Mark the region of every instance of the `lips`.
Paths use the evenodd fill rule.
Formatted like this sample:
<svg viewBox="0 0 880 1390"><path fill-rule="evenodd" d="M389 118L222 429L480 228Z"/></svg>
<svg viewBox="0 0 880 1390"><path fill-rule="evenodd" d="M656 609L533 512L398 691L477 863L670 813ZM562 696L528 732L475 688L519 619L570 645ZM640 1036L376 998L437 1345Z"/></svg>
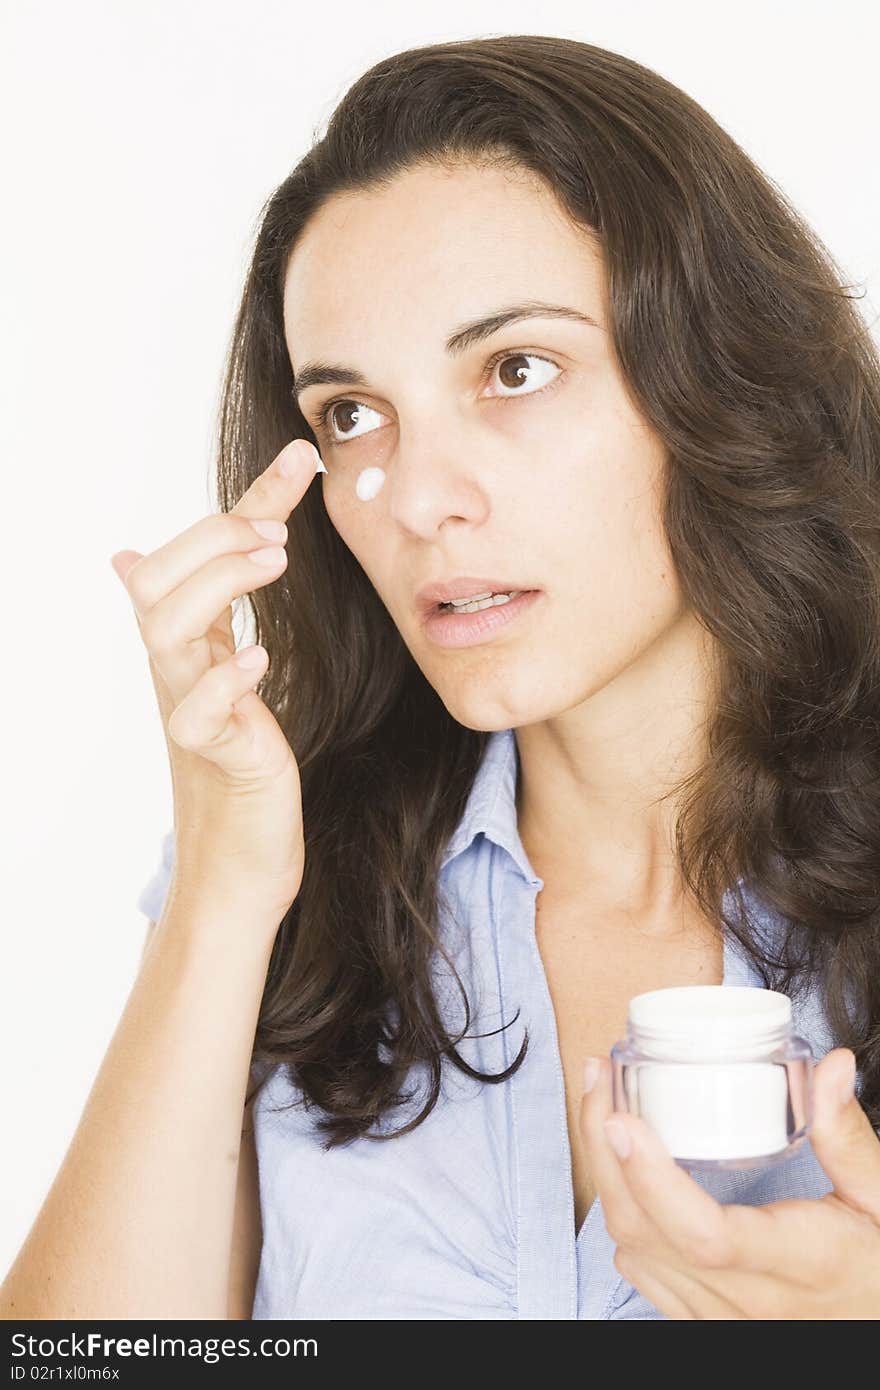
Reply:
<svg viewBox="0 0 880 1390"><path fill-rule="evenodd" d="M513 591L529 591L532 587L520 581L468 576L458 576L445 581L440 581L422 587L416 594L416 605L419 613L423 620L442 603L471 598L476 595L490 593L509 593Z"/></svg>
<svg viewBox="0 0 880 1390"><path fill-rule="evenodd" d="M525 616L531 608L542 603L543 590L533 589L520 592L515 598L476 606L473 610L434 607L423 621L422 628L426 641L437 648L454 650L476 647L491 642L514 629L517 623L525 620Z"/></svg>

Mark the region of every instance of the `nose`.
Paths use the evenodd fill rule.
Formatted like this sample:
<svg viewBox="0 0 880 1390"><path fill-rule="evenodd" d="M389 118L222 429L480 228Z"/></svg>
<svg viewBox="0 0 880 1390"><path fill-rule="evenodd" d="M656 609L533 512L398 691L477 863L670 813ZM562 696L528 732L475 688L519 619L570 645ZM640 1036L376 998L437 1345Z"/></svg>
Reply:
<svg viewBox="0 0 880 1390"><path fill-rule="evenodd" d="M489 513L489 499L481 476L479 446L471 431L449 425L448 411L443 425L422 419L418 426L401 428L396 455L386 471L388 475L384 488L388 513L397 524L411 535L427 541L435 539L439 529L448 523L480 525Z"/></svg>

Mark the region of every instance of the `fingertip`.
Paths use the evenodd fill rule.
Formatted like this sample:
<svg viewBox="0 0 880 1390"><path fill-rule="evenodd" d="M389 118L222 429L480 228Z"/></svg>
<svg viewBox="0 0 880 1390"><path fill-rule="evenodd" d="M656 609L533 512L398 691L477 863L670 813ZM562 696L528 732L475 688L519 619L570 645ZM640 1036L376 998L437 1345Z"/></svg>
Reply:
<svg viewBox="0 0 880 1390"><path fill-rule="evenodd" d="M847 1105L854 1097L856 1074L856 1058L851 1049L839 1046L826 1054L817 1065L824 1088L824 1093L833 1103L835 1108Z"/></svg>
<svg viewBox="0 0 880 1390"><path fill-rule="evenodd" d="M600 1076L600 1058L593 1056L589 1056L586 1060L584 1068L583 1089L585 1094L591 1092L594 1088Z"/></svg>
<svg viewBox="0 0 880 1390"><path fill-rule="evenodd" d="M138 552L125 549L115 553L111 556L109 562L116 575L124 582L125 575L135 560L142 558ZM127 562L128 558L133 556L135 558Z"/></svg>
<svg viewBox="0 0 880 1390"><path fill-rule="evenodd" d="M835 1081L835 1094L839 1105L843 1106L847 1105L853 1100L855 1092L856 1070L856 1061L854 1053L848 1047L839 1050L844 1054L845 1060L838 1063Z"/></svg>
<svg viewBox="0 0 880 1390"><path fill-rule="evenodd" d="M294 438L280 452L277 459L277 469L284 478L294 478L301 470L303 462L306 458L310 457L308 441L302 438Z"/></svg>

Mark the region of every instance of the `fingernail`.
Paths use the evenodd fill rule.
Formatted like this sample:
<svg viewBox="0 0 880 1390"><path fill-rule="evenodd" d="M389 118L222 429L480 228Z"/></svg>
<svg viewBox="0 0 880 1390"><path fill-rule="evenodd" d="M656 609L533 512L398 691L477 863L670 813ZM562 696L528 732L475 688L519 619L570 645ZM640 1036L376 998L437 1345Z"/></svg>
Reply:
<svg viewBox="0 0 880 1390"><path fill-rule="evenodd" d="M588 1092L592 1090L598 1078L600 1069L598 1059L594 1057L589 1057L585 1063L584 1078L584 1092Z"/></svg>
<svg viewBox="0 0 880 1390"><path fill-rule="evenodd" d="M855 1058L851 1050L848 1050L848 1070L846 1079L839 1084L838 1091L838 1097L839 1101L842 1106L848 1105L854 1095L856 1071Z"/></svg>
<svg viewBox="0 0 880 1390"><path fill-rule="evenodd" d="M627 1157L631 1150L631 1143L629 1135L625 1127L617 1119L611 1118L605 1121L603 1128L610 1144L617 1155L621 1158Z"/></svg>
<svg viewBox="0 0 880 1390"><path fill-rule="evenodd" d="M300 438L290 441L281 452L278 463L279 472L286 477L291 477L301 470L303 460L309 447L308 442Z"/></svg>

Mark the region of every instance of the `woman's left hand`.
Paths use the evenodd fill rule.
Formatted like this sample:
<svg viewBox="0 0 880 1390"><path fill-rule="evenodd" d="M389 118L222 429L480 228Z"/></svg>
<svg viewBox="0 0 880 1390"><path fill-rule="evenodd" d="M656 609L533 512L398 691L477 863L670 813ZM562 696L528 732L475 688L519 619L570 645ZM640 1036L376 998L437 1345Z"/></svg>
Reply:
<svg viewBox="0 0 880 1390"><path fill-rule="evenodd" d="M875 1319L880 1317L880 1141L852 1090L856 1062L851 1050L837 1047L814 1066L814 1122L808 1139L834 1190L820 1198L782 1200L762 1205L718 1204L671 1156L657 1134L640 1117L613 1111L610 1058L597 1058L600 1073L594 1087L583 1095L580 1119L588 1166L602 1204L607 1230L617 1245L614 1267L663 1313L673 1320L692 1319ZM628 1153L615 1152L610 1141L613 1133L628 1141Z"/></svg>

